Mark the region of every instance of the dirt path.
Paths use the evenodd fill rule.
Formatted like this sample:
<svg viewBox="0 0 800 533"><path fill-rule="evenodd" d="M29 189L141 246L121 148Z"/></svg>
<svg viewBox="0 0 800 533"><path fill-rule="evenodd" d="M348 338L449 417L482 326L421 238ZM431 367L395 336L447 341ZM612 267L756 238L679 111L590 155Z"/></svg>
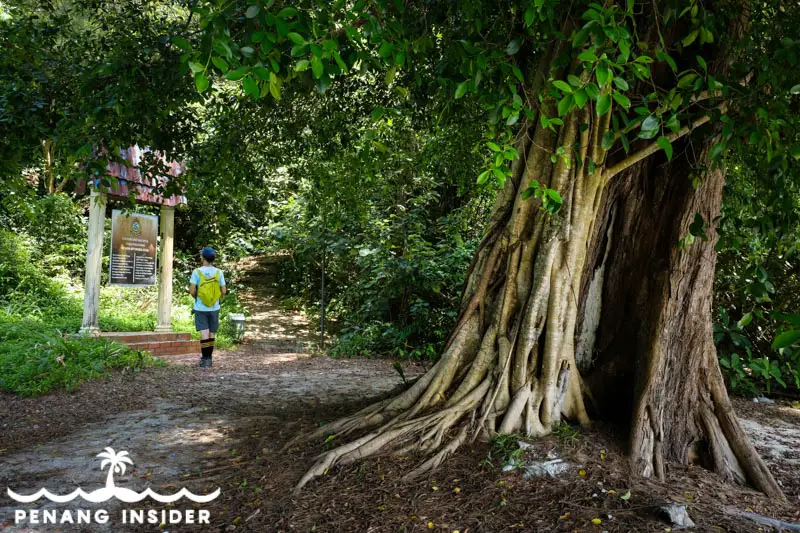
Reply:
<svg viewBox="0 0 800 533"><path fill-rule="evenodd" d="M278 298L270 291L270 264L254 263L246 280L250 288L241 298L252 314L248 319L245 342L234 350L215 354L212 370L197 369L195 357L170 358L171 367L148 370L137 376L114 375L109 381L88 383L74 394L59 393L29 400L3 394L0 414L0 487L9 487L19 494L31 494L44 487L56 494L68 494L80 486L87 492L102 487L106 476L96 456L107 447L128 452L134 463L123 475L115 476L117 486L139 491L151 486L156 492L172 493L184 486L198 495L216 490L217 476L233 469L237 455L237 430L264 426L282 436L298 417L319 411L320 406L348 404L386 392L402 383L390 361L372 360L367 361L337 360L308 354L309 335L307 322L302 315L280 309ZM68 504L52 504L43 499L31 505L17 504L4 493L0 499L0 523L9 531L71 531L70 525L24 527L14 524L14 509L107 509L111 518L107 524L74 526L75 531L121 531L119 503L88 504L79 500ZM128 528L133 531L158 530L158 524ZM409 364L405 374L412 375L420 371Z"/></svg>
<svg viewBox="0 0 800 533"><path fill-rule="evenodd" d="M667 483L632 480L614 427L579 432L575 439L553 436L535 442L540 453L556 453L576 466L561 480L525 480L518 474L503 473L488 457L485 444L462 450L431 478L408 484L397 481L414 464L412 459L381 458L339 471L311 485L297 501L288 494L319 446L283 453L279 449L296 434L355 409L372 398L402 384L389 360L341 360L308 355L311 336L302 315L281 309L272 289L274 263L252 260L241 265L250 273L242 280L250 290L240 296L252 313L248 320L246 342L233 351L216 354L212 370L198 369L195 357L170 360L174 364L133 375L114 374L109 380L89 383L73 394L59 393L29 400L0 394L0 491L8 487L21 494L31 494L44 487L59 495L81 488L88 492L103 487L107 474L96 455L108 447L129 453L134 464L113 478L118 486L140 491L148 488L169 495L184 487L198 495L221 489L221 495L209 504L178 503L166 505L148 501L138 504L72 502L68 504L19 504L0 493L0 524L8 531L381 531L472 531L665 531L650 509L668 500L686 504L700 531L759 531L759 525L724 515L723 506L734 506L800 523L800 488L800 411L789 406L735 402L744 424L789 496L788 506L768 501L754 492L724 485L701 469L672 468ZM14 525L15 509L60 510L107 509L110 519L106 524ZM211 511L208 526L174 524L161 529L158 524L122 525L122 509ZM413 376L424 369L404 362L405 375ZM623 502L611 493L623 494L630 489L634 497ZM602 515L602 528L590 521Z"/></svg>

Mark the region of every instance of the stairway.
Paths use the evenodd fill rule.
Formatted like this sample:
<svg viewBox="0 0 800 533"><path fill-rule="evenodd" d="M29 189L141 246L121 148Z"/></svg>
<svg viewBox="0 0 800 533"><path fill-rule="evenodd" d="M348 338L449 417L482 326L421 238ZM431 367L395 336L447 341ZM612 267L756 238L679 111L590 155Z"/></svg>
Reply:
<svg viewBox="0 0 800 533"><path fill-rule="evenodd" d="M102 332L99 337L124 344L133 350L146 351L155 356L188 355L200 355L200 341L192 340L190 333L162 332Z"/></svg>

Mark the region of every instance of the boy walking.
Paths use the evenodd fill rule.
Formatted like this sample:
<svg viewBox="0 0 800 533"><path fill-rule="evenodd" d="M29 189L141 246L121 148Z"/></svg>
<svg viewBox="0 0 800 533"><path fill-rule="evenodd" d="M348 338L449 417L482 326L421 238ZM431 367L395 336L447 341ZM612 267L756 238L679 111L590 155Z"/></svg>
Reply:
<svg viewBox="0 0 800 533"><path fill-rule="evenodd" d="M215 337L219 324L220 299L227 291L225 279L222 271L213 265L216 254L212 248L206 247L200 251L202 266L193 271L190 280L189 292L195 299L193 308L194 312L196 330L200 332L201 338L201 355L200 366L204 368L212 366L212 359Z"/></svg>

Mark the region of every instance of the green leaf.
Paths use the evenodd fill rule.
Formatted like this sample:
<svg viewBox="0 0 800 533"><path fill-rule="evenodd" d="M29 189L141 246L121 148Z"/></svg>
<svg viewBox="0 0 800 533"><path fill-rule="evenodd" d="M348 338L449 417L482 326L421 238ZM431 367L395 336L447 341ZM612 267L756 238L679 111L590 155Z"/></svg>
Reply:
<svg viewBox="0 0 800 533"><path fill-rule="evenodd" d="M298 57L306 55L309 51L309 47L306 45L296 45L291 48L290 53L292 57Z"/></svg>
<svg viewBox="0 0 800 533"><path fill-rule="evenodd" d="M794 86L790 89L790 93L794 95L799 94L800 94L800 84Z"/></svg>
<svg viewBox="0 0 800 533"><path fill-rule="evenodd" d="M631 492L629 489L625 494L621 495L620 498L621 500L626 501L630 500L631 496Z"/></svg>
<svg viewBox="0 0 800 533"><path fill-rule="evenodd" d="M800 342L800 330L791 330L777 335L772 344L772 349L779 349L788 347Z"/></svg>
<svg viewBox="0 0 800 533"><path fill-rule="evenodd" d="M291 18L297 14L297 9L296 9L292 7L286 7L277 13L277 17L281 19Z"/></svg>
<svg viewBox="0 0 800 533"><path fill-rule="evenodd" d="M256 76L258 78L265 81L270 79L271 73L274 77L274 74L270 72L268 68L262 67L252 67L252 71Z"/></svg>
<svg viewBox="0 0 800 533"><path fill-rule="evenodd" d="M378 52L381 57L385 59L391 56L394 46L393 44L387 41L383 41L380 47Z"/></svg>
<svg viewBox="0 0 800 533"><path fill-rule="evenodd" d="M521 39L513 39L507 46L506 50L506 54L510 56L516 54L520 49L522 44Z"/></svg>
<svg viewBox="0 0 800 533"><path fill-rule="evenodd" d="M531 26L533 23L535 19L535 11L533 6L529 6L526 10L524 14L524 23L526 27Z"/></svg>
<svg viewBox="0 0 800 533"><path fill-rule="evenodd" d="M544 207L549 213L554 214L560 209L563 203L562 197L558 191L553 189L545 189L543 199Z"/></svg>
<svg viewBox="0 0 800 533"><path fill-rule="evenodd" d="M602 116L606 114L610 110L611 104L611 96L606 93L603 94L598 97L596 112L598 116Z"/></svg>
<svg viewBox="0 0 800 533"><path fill-rule="evenodd" d="M213 56L212 59L212 63L224 73L228 71L229 67L226 61L222 58L217 56Z"/></svg>
<svg viewBox="0 0 800 533"><path fill-rule="evenodd" d="M458 84L455 93L455 98L458 99L464 96L465 95L468 88L468 84L466 81Z"/></svg>
<svg viewBox="0 0 800 533"><path fill-rule="evenodd" d="M301 45L305 44L306 42L304 38L299 34L295 32L290 32L286 35L290 40L296 44Z"/></svg>
<svg viewBox="0 0 800 533"><path fill-rule="evenodd" d="M348 70L347 66L341 57L340 53L338 51L334 51L333 54L334 59L338 66L341 68L342 72L348 72ZM387 75L388 77L388 72Z"/></svg>
<svg viewBox="0 0 800 533"><path fill-rule="evenodd" d="M680 78L678 81L678 88L685 89L691 86L698 75L694 73L688 73Z"/></svg>
<svg viewBox="0 0 800 533"><path fill-rule="evenodd" d="M241 79L250 71L250 67L246 66L243 66L238 68L227 73L225 77L228 80L233 81L237 81Z"/></svg>
<svg viewBox="0 0 800 533"><path fill-rule="evenodd" d="M615 131L608 130L603 136L601 142L601 146L603 150L609 150L614 144L616 137Z"/></svg>
<svg viewBox="0 0 800 533"><path fill-rule="evenodd" d="M488 181L491 170L486 170L479 175L477 179L477 184L482 185L486 183Z"/></svg>
<svg viewBox="0 0 800 533"><path fill-rule="evenodd" d="M673 155L673 148L669 139L665 136L661 136L657 139L657 143L660 148L663 149L667 156L668 160L672 161L671 160Z"/></svg>
<svg viewBox="0 0 800 533"><path fill-rule="evenodd" d="M560 80L557 80L553 82L554 86L559 89L565 93L572 93L572 89L569 84L564 81Z"/></svg>
<svg viewBox="0 0 800 533"><path fill-rule="evenodd" d="M539 188L533 187L532 186L527 188L521 193L521 199L523 200L527 200L537 195L538 189Z"/></svg>
<svg viewBox="0 0 800 533"><path fill-rule="evenodd" d="M627 110L631 107L631 103L628 97L621 93L614 91L613 96L614 100L621 106Z"/></svg>
<svg viewBox="0 0 800 533"><path fill-rule="evenodd" d="M630 44L626 39L621 39L618 44L620 51L620 60L623 62L627 62L630 56Z"/></svg>
<svg viewBox="0 0 800 533"><path fill-rule="evenodd" d="M206 69L205 68L202 64L195 62L189 62L189 66L192 72L195 73L202 72Z"/></svg>
<svg viewBox="0 0 800 533"><path fill-rule="evenodd" d="M385 113L385 109L380 107L376 107L371 113L371 117L373 121L377 121L381 119Z"/></svg>
<svg viewBox="0 0 800 533"><path fill-rule="evenodd" d="M310 62L307 60L303 59L303 60L298 61L296 65L294 70L297 72L301 72L306 70L310 67Z"/></svg>
<svg viewBox="0 0 800 533"><path fill-rule="evenodd" d="M195 74L194 79L196 86L198 92L202 93L208 89L209 85L209 80L203 73L199 72Z"/></svg>
<svg viewBox="0 0 800 533"><path fill-rule="evenodd" d="M257 83L254 78L250 77L244 77L242 81L243 88L245 93L251 96L256 99L259 97L259 93Z"/></svg>
<svg viewBox="0 0 800 533"><path fill-rule="evenodd" d="M577 106L582 109L589 98L586 90L582 89L573 93L574 99Z"/></svg>
<svg viewBox="0 0 800 533"><path fill-rule="evenodd" d="M751 323L753 319L753 315L752 312L747 312L737 323L737 324L740 329L745 327Z"/></svg>
<svg viewBox="0 0 800 533"><path fill-rule="evenodd" d="M601 63L597 64L596 75L599 87L604 87L610 78L610 71L605 63Z"/></svg>
<svg viewBox="0 0 800 533"><path fill-rule="evenodd" d="M396 66L393 65L390 69L388 69L384 78L384 80L387 85L391 85L391 84L394 80L397 71Z"/></svg>
<svg viewBox="0 0 800 533"><path fill-rule="evenodd" d="M313 56L311 60L311 66L314 77L319 80L324 72L324 66L319 57Z"/></svg>
<svg viewBox="0 0 800 533"><path fill-rule="evenodd" d="M615 77L614 79L614 83L617 87L617 88L621 90L626 91L629 89L629 85L626 80L620 77Z"/></svg>
<svg viewBox="0 0 800 533"><path fill-rule="evenodd" d="M251 19L256 17L260 11L260 7L257 5L250 5L246 11L246 18Z"/></svg>
<svg viewBox="0 0 800 533"><path fill-rule="evenodd" d="M191 46L188 40L184 38L177 36L173 36L170 40L174 45L183 50L187 52L191 52Z"/></svg>
<svg viewBox="0 0 800 533"><path fill-rule="evenodd" d="M660 126L660 119L655 115L651 114L642 122L641 129L644 131L657 131Z"/></svg>
<svg viewBox="0 0 800 533"><path fill-rule="evenodd" d="M682 40L682 43L685 48L686 47L692 44L696 39L699 33L699 30L695 30L691 32Z"/></svg>
<svg viewBox="0 0 800 533"><path fill-rule="evenodd" d="M703 70L707 72L708 69L707 64L703 57L699 56L696 56L696 60Z"/></svg>
<svg viewBox="0 0 800 533"><path fill-rule="evenodd" d="M582 52L578 57L581 61L594 63L593 62L597 61L597 58L593 51L589 50L585 50L587 51Z"/></svg>
<svg viewBox="0 0 800 533"><path fill-rule="evenodd" d="M587 94L591 100L597 100L599 95L599 89L594 83L590 83L586 85L585 89L587 93Z"/></svg>
<svg viewBox="0 0 800 533"><path fill-rule="evenodd" d="M558 109L559 117L565 116L569 111L574 103L574 99L572 94L567 94L559 101L558 105Z"/></svg>
<svg viewBox="0 0 800 533"><path fill-rule="evenodd" d="M489 141L488 143L487 141L487 146L494 152L498 152L502 151L501 147L497 144L493 142Z"/></svg>

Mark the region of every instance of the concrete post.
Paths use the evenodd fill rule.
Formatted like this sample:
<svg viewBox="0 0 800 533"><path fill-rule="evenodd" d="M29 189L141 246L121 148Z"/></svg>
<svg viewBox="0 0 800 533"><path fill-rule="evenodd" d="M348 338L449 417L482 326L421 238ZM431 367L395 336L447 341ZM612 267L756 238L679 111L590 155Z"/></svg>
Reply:
<svg viewBox="0 0 800 533"><path fill-rule="evenodd" d="M90 209L88 229L87 256L86 260L83 317L80 333L88 335L99 335L99 309L102 266L105 220L106 194L92 189L90 197Z"/></svg>
<svg viewBox="0 0 800 533"><path fill-rule="evenodd" d="M175 208L170 206L162 206L160 214L161 241L160 250L160 274L158 282L158 299L156 332L168 332L172 331L171 321L172 299L173 269L174 227L174 218Z"/></svg>

